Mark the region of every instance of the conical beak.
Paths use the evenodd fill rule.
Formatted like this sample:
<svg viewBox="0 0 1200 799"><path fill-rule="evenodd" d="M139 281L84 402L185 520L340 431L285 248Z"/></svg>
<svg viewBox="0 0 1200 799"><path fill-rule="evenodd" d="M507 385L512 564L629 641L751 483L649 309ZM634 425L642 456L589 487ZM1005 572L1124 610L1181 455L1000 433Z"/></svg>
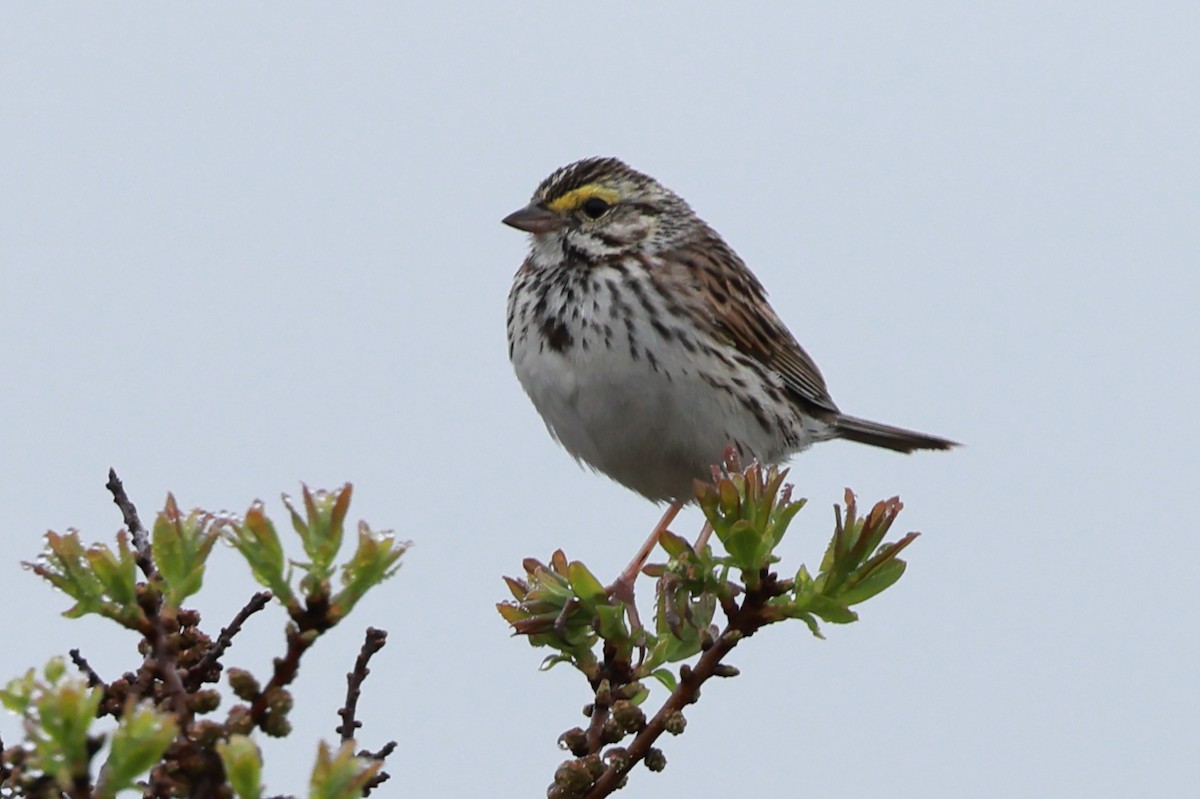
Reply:
<svg viewBox="0 0 1200 799"><path fill-rule="evenodd" d="M536 202L506 216L502 221L505 224L517 229L532 233L541 233L548 232L562 228L565 224L565 219Z"/></svg>

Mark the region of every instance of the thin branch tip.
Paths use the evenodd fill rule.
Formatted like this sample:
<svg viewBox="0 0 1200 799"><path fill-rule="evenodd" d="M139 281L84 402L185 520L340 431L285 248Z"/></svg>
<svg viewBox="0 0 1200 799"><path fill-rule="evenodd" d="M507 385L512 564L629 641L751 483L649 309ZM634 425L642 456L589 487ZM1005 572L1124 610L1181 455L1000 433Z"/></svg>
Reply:
<svg viewBox="0 0 1200 799"><path fill-rule="evenodd" d="M355 738L354 732L363 725L356 719L357 704L361 694L362 684L370 673L368 665L371 657L386 645L387 631L368 626L353 671L347 673L347 690L345 704L337 711L343 722L335 729L343 742Z"/></svg>

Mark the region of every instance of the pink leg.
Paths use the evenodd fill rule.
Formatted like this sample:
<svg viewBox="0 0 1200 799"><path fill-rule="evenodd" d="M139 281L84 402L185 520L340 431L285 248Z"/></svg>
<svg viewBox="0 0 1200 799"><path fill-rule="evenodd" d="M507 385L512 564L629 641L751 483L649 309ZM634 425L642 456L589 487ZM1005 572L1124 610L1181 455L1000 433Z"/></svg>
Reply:
<svg viewBox="0 0 1200 799"><path fill-rule="evenodd" d="M661 535L669 526L680 511L684 503L678 500L669 506L648 538L643 544L633 559L621 574L617 581L628 581L631 585L648 558L658 544Z"/></svg>
<svg viewBox="0 0 1200 799"><path fill-rule="evenodd" d="M669 506L652 532L631 561L621 573L614 584L609 587L609 592L617 598L626 603L635 629L639 626L637 613L634 603L634 583L646 561L657 545L663 532L666 531L685 503L681 501L675 501Z"/></svg>

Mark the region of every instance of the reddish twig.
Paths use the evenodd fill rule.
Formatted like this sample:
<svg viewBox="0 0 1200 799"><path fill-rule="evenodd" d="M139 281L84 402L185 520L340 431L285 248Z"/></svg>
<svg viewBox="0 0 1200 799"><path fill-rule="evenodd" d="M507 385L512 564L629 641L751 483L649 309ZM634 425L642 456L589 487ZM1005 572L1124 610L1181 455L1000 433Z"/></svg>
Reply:
<svg viewBox="0 0 1200 799"><path fill-rule="evenodd" d="M318 595L307 598L305 608L288 608L292 620L285 632L287 647L284 657L273 659L273 671L271 679L255 699L250 708L250 717L253 724L261 727L269 709L269 705L277 692L293 682L297 675L301 657L315 642L318 636L334 624L330 619L328 597Z"/></svg>
<svg viewBox="0 0 1200 799"><path fill-rule="evenodd" d="M603 747L603 729L609 717L609 704L595 701L591 704L590 722L586 732L587 752L592 753L598 753Z"/></svg>
<svg viewBox="0 0 1200 799"><path fill-rule="evenodd" d="M681 667L679 683L662 707L624 750L620 763L611 763L583 799L600 799L608 796L619 787L622 780L651 750L655 742L667 729L668 723L699 698L700 687L713 676L728 676L736 672L720 662L740 642L771 621L762 614L767 601L781 592L774 575L767 574L758 589L747 592L741 605L729 620L725 629L702 655L693 668ZM589 751L599 751L589 747Z"/></svg>
<svg viewBox="0 0 1200 799"><path fill-rule="evenodd" d="M270 700L274 693L293 682L298 671L300 659L305 652L316 640L304 635L296 624L288 624L286 632L287 650L284 657L273 659L273 671L271 679L255 699L250 708L250 718L255 725L261 726L266 716Z"/></svg>

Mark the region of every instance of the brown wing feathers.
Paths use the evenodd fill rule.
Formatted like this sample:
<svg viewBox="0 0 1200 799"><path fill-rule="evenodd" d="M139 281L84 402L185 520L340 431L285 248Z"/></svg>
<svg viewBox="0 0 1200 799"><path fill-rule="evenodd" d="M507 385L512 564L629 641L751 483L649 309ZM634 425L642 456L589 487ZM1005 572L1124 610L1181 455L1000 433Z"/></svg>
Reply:
<svg viewBox="0 0 1200 799"><path fill-rule="evenodd" d="M796 399L807 407L836 413L838 409L829 394L824 380L817 366L790 333L768 303L764 289L755 277L723 243L705 242L703 246L689 249L687 253L675 254L691 266L703 303L709 311L711 322L739 351L754 358L780 375ZM713 253L737 263L738 269L730 269L713 261Z"/></svg>

